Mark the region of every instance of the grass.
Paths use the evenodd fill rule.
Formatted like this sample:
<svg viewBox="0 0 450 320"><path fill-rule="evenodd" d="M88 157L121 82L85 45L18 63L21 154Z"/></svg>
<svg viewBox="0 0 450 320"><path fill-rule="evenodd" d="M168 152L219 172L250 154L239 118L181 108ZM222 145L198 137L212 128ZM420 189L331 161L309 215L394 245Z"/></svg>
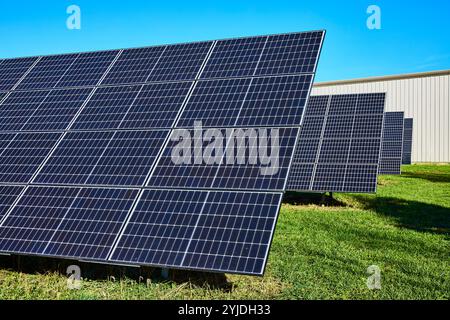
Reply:
<svg viewBox="0 0 450 320"><path fill-rule="evenodd" d="M0 259L0 299L450 299L450 165L415 165L404 167L402 176L380 176L377 195L336 194L331 204L321 205L318 197L311 195L290 194L282 208L275 235L265 276L256 277L177 271L171 274L170 280L161 279L156 271L151 269L132 269L82 264L83 279L81 290L68 290L64 271L70 261L23 257L4 257ZM366 283L367 277L366 270L370 265L377 265L381 270L381 290L368 290Z"/></svg>

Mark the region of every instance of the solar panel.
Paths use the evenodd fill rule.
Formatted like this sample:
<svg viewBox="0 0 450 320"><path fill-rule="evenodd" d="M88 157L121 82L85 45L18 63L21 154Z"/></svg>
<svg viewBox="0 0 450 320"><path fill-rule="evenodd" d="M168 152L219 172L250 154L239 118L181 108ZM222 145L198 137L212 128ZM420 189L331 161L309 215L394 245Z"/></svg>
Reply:
<svg viewBox="0 0 450 320"><path fill-rule="evenodd" d="M109 262L250 274L263 273L305 105L311 88L324 33L318 32L255 37L119 50L30 58L31 65L7 87L0 110L0 199L4 198L0 213L0 252L38 255ZM187 145L188 137L178 138L185 133L193 136L188 151L194 163L176 163L181 140ZM0 74L5 64L3 59L0 63ZM199 121L203 127L198 131Z"/></svg>
<svg viewBox="0 0 450 320"><path fill-rule="evenodd" d="M385 95L383 92L372 94L358 94L323 96L312 96L309 101L304 118L287 183L287 190L314 192L350 192L367 193L376 191L377 174L380 151Z"/></svg>
<svg viewBox="0 0 450 320"><path fill-rule="evenodd" d="M397 175L401 174L402 155L403 143L403 130L404 112L386 112L384 116L383 135L380 162L379 174L386 174Z"/></svg>
<svg viewBox="0 0 450 320"><path fill-rule="evenodd" d="M53 184L78 184L101 185L117 185L121 186L136 185L143 185L145 178L153 163L168 134L167 130L155 131L94 131L70 132L63 138L34 181L38 183Z"/></svg>
<svg viewBox="0 0 450 320"><path fill-rule="evenodd" d="M36 171L54 146L61 135L61 133L49 133L41 132L39 133L18 133L13 135L9 134L0 134L0 141L5 138L9 140L9 143L4 147L0 153L0 183L28 183Z"/></svg>
<svg viewBox="0 0 450 320"><path fill-rule="evenodd" d="M77 89L48 90L30 91L13 91L2 104L0 110L0 131L21 131L62 130L66 129L90 93L92 89L82 88Z"/></svg>
<svg viewBox="0 0 450 320"><path fill-rule="evenodd" d="M0 251L7 252L37 254L52 256L71 257L99 260L105 260L139 190L127 189L106 189L59 187L29 187L20 200L0 227Z"/></svg>
<svg viewBox="0 0 450 320"><path fill-rule="evenodd" d="M192 84L191 82L172 82L170 83L161 83L132 86L108 87L102 87L98 89L83 109L72 128L76 130L103 129L134 129L171 128L186 96Z"/></svg>
<svg viewBox="0 0 450 320"><path fill-rule="evenodd" d="M412 155L412 150L413 128L413 119L411 118L405 118L404 121L403 143L402 162L402 164L409 165L407 164L412 164L411 153Z"/></svg>
<svg viewBox="0 0 450 320"><path fill-rule="evenodd" d="M255 274L262 274L267 256L281 200L282 193L256 193L174 190L145 190L128 224L111 255L111 261L166 266L188 269Z"/></svg>
<svg viewBox="0 0 450 320"><path fill-rule="evenodd" d="M0 91L7 91L13 89L18 82L26 73L35 62L37 59L37 57L32 57L28 58L6 59L1 61L0 66Z"/></svg>
<svg viewBox="0 0 450 320"><path fill-rule="evenodd" d="M24 188L23 186L0 186L0 221L8 211Z"/></svg>
<svg viewBox="0 0 450 320"><path fill-rule="evenodd" d="M245 128L235 130L217 129L217 141L221 139L220 145L217 149L223 150L223 154L212 153L210 157L206 157L207 147L210 143L209 139L203 139L198 146L193 145L194 149L193 153L205 151L198 159L194 155L184 163L174 163L173 156L180 143L176 140L177 130L172 136L169 143L164 150L149 180L148 186L154 187L171 188L230 189L251 190L283 190L286 176L298 132L298 128L260 129L256 130ZM274 140L278 142L270 150L266 156L257 151L262 142L271 147ZM239 162L240 156L239 152L245 152L242 158L244 162ZM261 173L273 169L273 172ZM193 129L190 136L194 137ZM276 147L277 153L272 154ZM270 159L274 159L272 164Z"/></svg>

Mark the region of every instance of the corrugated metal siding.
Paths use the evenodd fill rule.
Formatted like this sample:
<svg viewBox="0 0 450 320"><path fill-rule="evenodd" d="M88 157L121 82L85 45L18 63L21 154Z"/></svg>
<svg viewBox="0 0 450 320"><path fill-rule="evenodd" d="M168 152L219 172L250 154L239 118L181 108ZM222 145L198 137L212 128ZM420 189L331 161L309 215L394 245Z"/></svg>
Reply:
<svg viewBox="0 0 450 320"><path fill-rule="evenodd" d="M450 84L450 75L442 75L381 81L372 81L347 84L328 84L324 86L313 87L312 95L329 94L338 94L384 92L387 93L386 111L405 111L405 117L414 118L412 162L450 162L450 102L449 98Z"/></svg>

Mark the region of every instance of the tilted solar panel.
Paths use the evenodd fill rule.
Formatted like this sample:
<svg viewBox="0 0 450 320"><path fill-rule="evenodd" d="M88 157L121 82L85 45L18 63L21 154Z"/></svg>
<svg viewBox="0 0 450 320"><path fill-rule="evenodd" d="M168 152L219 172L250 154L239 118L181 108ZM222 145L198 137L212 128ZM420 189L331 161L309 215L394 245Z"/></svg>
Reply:
<svg viewBox="0 0 450 320"><path fill-rule="evenodd" d="M153 47L40 57L24 60L0 61L0 73L9 71L0 108L0 199L4 199L0 213L0 252L38 255L105 262L255 274L263 273L302 117L311 87L324 35L322 31L303 33L201 42ZM20 67L18 72L1 66L14 64Z"/></svg>
<svg viewBox="0 0 450 320"><path fill-rule="evenodd" d="M413 128L413 119L411 118L405 118L404 121L403 143L402 164L409 165L407 164L412 164L412 150Z"/></svg>
<svg viewBox="0 0 450 320"><path fill-rule="evenodd" d="M33 65L37 61L38 57L32 57L28 58L6 59L1 61L0 66L0 91L7 91L13 89L18 81L20 80Z"/></svg>
<svg viewBox="0 0 450 320"><path fill-rule="evenodd" d="M401 174L402 155L403 143L403 130L404 112L386 112L384 115L382 146L380 158L380 167L378 173L383 174L397 175Z"/></svg>
<svg viewBox="0 0 450 320"><path fill-rule="evenodd" d="M378 163L379 159L385 97L385 93L376 93L372 94L358 94L323 96L311 96L307 107L289 176L287 190L311 192L354 192L363 193L376 191Z"/></svg>

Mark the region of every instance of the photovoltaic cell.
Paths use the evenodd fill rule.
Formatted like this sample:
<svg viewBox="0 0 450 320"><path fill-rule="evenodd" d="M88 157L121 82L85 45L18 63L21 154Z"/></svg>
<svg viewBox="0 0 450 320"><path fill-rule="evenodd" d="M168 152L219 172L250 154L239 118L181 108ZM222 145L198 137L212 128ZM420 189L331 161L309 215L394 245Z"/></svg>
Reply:
<svg viewBox="0 0 450 320"><path fill-rule="evenodd" d="M387 112L384 114L383 135L379 169L378 174L386 174L397 175L401 174L402 155L403 143L404 112Z"/></svg>
<svg viewBox="0 0 450 320"><path fill-rule="evenodd" d="M214 42L208 41L210 42L205 42L171 45L167 46L164 51L158 62L147 79L148 82L161 81L169 81L192 80L197 76L210 48Z"/></svg>
<svg viewBox="0 0 450 320"><path fill-rule="evenodd" d="M260 60L256 74L261 75L287 74L298 73L314 73L317 60L317 54L320 50L321 45L324 34L321 30L316 32L289 34L270 36L268 40Z"/></svg>
<svg viewBox="0 0 450 320"><path fill-rule="evenodd" d="M89 94L91 89L65 89L61 90L19 91L13 91L4 102L0 108L0 131L29 131L52 130L61 130L65 129L78 111Z"/></svg>
<svg viewBox="0 0 450 320"><path fill-rule="evenodd" d="M37 59L37 57L31 57L29 58L5 59L0 62L0 91L7 91L12 89L25 74Z"/></svg>
<svg viewBox="0 0 450 320"><path fill-rule="evenodd" d="M129 49L123 51L114 65L108 73L102 82L103 85L125 84L145 82L154 68L165 48L165 46L154 47Z"/></svg>
<svg viewBox="0 0 450 320"><path fill-rule="evenodd" d="M96 131L69 132L62 140L33 182L49 184L78 184L101 185L142 185L168 133L164 130L158 131L124 131L108 132Z"/></svg>
<svg viewBox="0 0 450 320"><path fill-rule="evenodd" d="M138 190L130 189L110 189L82 188L78 194L58 226L54 231L52 237L43 253L43 254L51 256L71 257L96 260L106 260L108 254L127 216L138 193Z"/></svg>
<svg viewBox="0 0 450 320"><path fill-rule="evenodd" d="M262 274L281 199L281 193L253 193L176 190L145 190L123 234L119 239L117 247L113 252L110 260L118 262L131 262L139 264L159 265L190 269L253 274Z"/></svg>
<svg viewBox="0 0 450 320"><path fill-rule="evenodd" d="M159 83L143 85L112 87L104 87L97 89L95 93L83 109L72 127L73 130L114 129L137 129L168 128L172 127L173 123L192 84L191 82L171 82L169 83Z"/></svg>
<svg viewBox="0 0 450 320"><path fill-rule="evenodd" d="M144 85L142 89L133 104L127 112L120 125L120 129L140 129L163 128L168 128L172 127L180 109L193 82L170 82L168 83L152 83Z"/></svg>
<svg viewBox="0 0 450 320"><path fill-rule="evenodd" d="M97 260L105 260L138 192L132 189L105 189L58 187L29 187L18 203L4 221L0 228L0 250L4 252L29 253L53 256L83 258Z"/></svg>
<svg viewBox="0 0 450 320"><path fill-rule="evenodd" d="M55 87L67 87L90 86L97 84L113 60L118 53L118 51L105 51L103 52L95 52L79 54L74 62L70 66L66 72L58 81L55 85Z"/></svg>
<svg viewBox="0 0 450 320"><path fill-rule="evenodd" d="M43 56L39 62L38 62L21 82L17 88L19 90L24 90L43 89L54 88L58 82L66 73L72 64L77 58L79 54L69 54L65 55Z"/></svg>
<svg viewBox="0 0 450 320"><path fill-rule="evenodd" d="M152 187L175 188L211 188L253 190L283 190L286 176L293 150L291 146L295 144L298 128L254 129L244 128L231 131L220 129L215 130L216 138L211 137L216 143L214 148L210 145L210 139L204 136L202 140L195 140L194 130L189 131L190 136L185 138L189 146L194 151L187 157L177 158L180 163L174 161L173 155L183 155L180 148L180 138L175 130L171 138L153 172L148 185ZM262 142L268 146L267 154L258 149Z"/></svg>
<svg viewBox="0 0 450 320"><path fill-rule="evenodd" d="M312 75L297 75L293 76L288 76L265 78L254 78L238 118L235 125L241 127L250 126L298 126L301 122L303 112L313 79Z"/></svg>
<svg viewBox="0 0 450 320"><path fill-rule="evenodd" d="M287 190L319 192L375 192L376 188L378 163L379 163L385 94L359 94L324 96L312 96L309 101L295 152L287 185Z"/></svg>
<svg viewBox="0 0 450 320"><path fill-rule="evenodd" d="M222 40L217 42L211 56L208 61L201 75L201 79L210 78L218 78L241 77L252 76L255 72L261 55L268 37L252 37L254 38L249 38Z"/></svg>
<svg viewBox="0 0 450 320"><path fill-rule="evenodd" d="M24 188L23 186L0 186L0 221L10 208L12 205Z"/></svg>
<svg viewBox="0 0 450 320"><path fill-rule="evenodd" d="M224 79L204 81L198 82L177 124L177 127L193 127L195 121L201 121L204 127L234 126L240 111L251 81L250 77L242 79Z"/></svg>
<svg viewBox="0 0 450 320"><path fill-rule="evenodd" d="M405 118L404 121L403 143L403 145L402 164L409 165L407 164L412 164L411 153L412 155L412 150L413 128L413 119L411 118Z"/></svg>
<svg viewBox="0 0 450 320"><path fill-rule="evenodd" d="M5 183L27 183L29 181L55 144L61 135L60 133L19 133L14 136L0 154L0 182Z"/></svg>

